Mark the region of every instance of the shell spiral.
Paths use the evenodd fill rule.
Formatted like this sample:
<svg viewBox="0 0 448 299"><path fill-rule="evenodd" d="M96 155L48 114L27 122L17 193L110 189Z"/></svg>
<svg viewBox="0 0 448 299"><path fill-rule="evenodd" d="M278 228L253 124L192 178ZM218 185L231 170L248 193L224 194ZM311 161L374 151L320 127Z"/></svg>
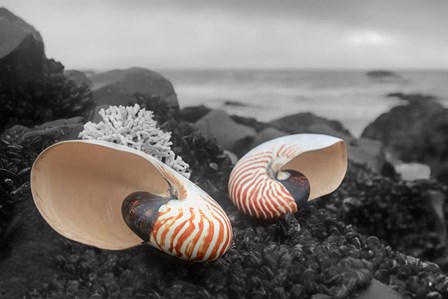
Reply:
<svg viewBox="0 0 448 299"><path fill-rule="evenodd" d="M34 200L39 211L48 224L63 236L82 243L104 249L115 250L130 248L147 242L158 250L181 259L193 261L212 261L223 255L230 247L232 240L232 229L230 221L221 207L205 192L193 183L158 160L138 150L107 142L97 141L66 141L55 144L43 151L35 161L31 174L31 187ZM142 230L143 234L138 234L123 213L124 202L130 198L130 202L136 194L159 198L156 208L139 214L144 221L138 223L151 223L150 227ZM131 206L127 211L134 211L135 206Z"/></svg>
<svg viewBox="0 0 448 299"><path fill-rule="evenodd" d="M149 238L149 243L154 247L168 254L184 259L194 261L212 261L223 255L227 251L231 244L232 236L232 229L230 221L225 213L219 205L206 193L194 185L189 181L178 175L166 167L158 165L158 169L169 183L172 190L170 191L177 197L170 200L158 210L158 216L150 233Z"/></svg>
<svg viewBox="0 0 448 299"><path fill-rule="evenodd" d="M240 159L232 171L229 180L229 196L239 210L252 217L264 219L276 218L286 213L294 213L309 200L311 200L334 191L342 181L347 168L347 159L344 141L330 136L315 134L297 134L278 138L264 143L253 149Z"/></svg>

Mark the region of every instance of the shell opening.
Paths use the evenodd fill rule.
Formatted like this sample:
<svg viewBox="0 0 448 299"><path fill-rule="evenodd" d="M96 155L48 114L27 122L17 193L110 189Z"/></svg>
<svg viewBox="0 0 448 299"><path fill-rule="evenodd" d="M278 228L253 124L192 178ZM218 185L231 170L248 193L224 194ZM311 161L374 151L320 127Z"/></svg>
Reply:
<svg viewBox="0 0 448 299"><path fill-rule="evenodd" d="M142 239L147 242L150 240L150 236L159 215L159 211L160 207L168 202L172 198L168 197L164 197L155 195L148 192L143 192L140 191L129 194L124 200L122 204L121 210L123 218L130 229Z"/></svg>
<svg viewBox="0 0 448 299"><path fill-rule="evenodd" d="M311 200L333 192L341 183L345 175L347 168L347 159L345 147L345 144L342 140L324 148L305 152L300 154L282 166L280 170L294 170L303 174L308 178L310 185L310 194L308 200Z"/></svg>
<svg viewBox="0 0 448 299"><path fill-rule="evenodd" d="M288 177L284 180L279 182L287 189L297 205L297 209L304 207L308 200L310 192L310 185L308 180L306 176L299 172L292 170L288 171L283 172L288 173Z"/></svg>
<svg viewBox="0 0 448 299"><path fill-rule="evenodd" d="M143 157L120 147L114 148L104 145L86 142L72 141L59 143L48 148L36 159L31 175L31 182L33 197L36 205L45 220L58 232L64 236L82 243L105 249L117 250L131 247L141 244L142 240L127 226L121 214L122 203L127 196L136 191L145 191L154 194L166 194L169 189L169 185L153 164Z"/></svg>

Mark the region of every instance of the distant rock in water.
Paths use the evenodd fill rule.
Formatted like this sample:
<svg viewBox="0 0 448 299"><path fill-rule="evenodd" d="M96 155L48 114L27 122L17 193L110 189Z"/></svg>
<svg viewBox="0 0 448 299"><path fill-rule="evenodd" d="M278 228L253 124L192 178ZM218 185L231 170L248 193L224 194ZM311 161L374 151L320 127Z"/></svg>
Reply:
<svg viewBox="0 0 448 299"><path fill-rule="evenodd" d="M122 70L114 70L94 75L90 78L93 84L92 88L94 100L97 105L128 105L134 94L141 94L148 95L153 98L158 98L168 103L172 107L178 107L178 103L177 96L170 81L158 73L144 68L131 68Z"/></svg>
<svg viewBox="0 0 448 299"><path fill-rule="evenodd" d="M366 73L366 74L369 78L376 79L394 79L399 78L399 75L391 71L383 70L374 70Z"/></svg>
<svg viewBox="0 0 448 299"><path fill-rule="evenodd" d="M235 106L244 107L249 105L242 103L238 101L228 100L227 99L224 103L224 105L229 106Z"/></svg>
<svg viewBox="0 0 448 299"><path fill-rule="evenodd" d="M42 76L46 59L44 49L44 44L41 36L39 32L20 18L15 15L5 8L0 8L0 83L8 85L20 85L28 83Z"/></svg>
<svg viewBox="0 0 448 299"><path fill-rule="evenodd" d="M439 99L436 96L423 94L417 93L408 93L394 92L396 93L391 93L387 94L387 97L392 97L400 99L404 101L409 101L407 102L416 101L431 101Z"/></svg>
<svg viewBox="0 0 448 299"><path fill-rule="evenodd" d="M381 141L392 154L395 158L407 163L412 162L416 162L428 165L431 169L431 175L444 183L448 183L448 109L444 108L440 103L434 101L435 97L428 95L412 94L408 95L404 94L399 94L398 96L407 100L407 104L394 107L388 112L381 115L373 122L366 127L361 136Z"/></svg>

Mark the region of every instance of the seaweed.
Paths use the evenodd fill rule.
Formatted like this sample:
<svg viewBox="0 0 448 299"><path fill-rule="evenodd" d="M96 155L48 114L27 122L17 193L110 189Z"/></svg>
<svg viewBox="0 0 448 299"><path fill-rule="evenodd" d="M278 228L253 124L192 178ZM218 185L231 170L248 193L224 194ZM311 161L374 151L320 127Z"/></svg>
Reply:
<svg viewBox="0 0 448 299"><path fill-rule="evenodd" d="M328 210L311 206L297 215L288 214L278 221L268 222L257 222L237 212L230 214L234 230L234 244L224 257L214 262L198 264L179 261L167 256L163 256L147 245L121 252L111 252L96 249L61 238L57 241L63 249L60 254L54 257L57 274L43 282L42 289L30 291L27 295L32 298L89 297L97 298L114 297L157 298L306 298L319 294L324 298L356 298L374 278L389 286L407 298L421 298L431 294L432 298L442 298L448 295L448 279L435 264L427 263L394 251L375 237L367 237L355 232L353 228L333 219Z"/></svg>
<svg viewBox="0 0 448 299"><path fill-rule="evenodd" d="M396 250L422 259L440 263L444 269L448 266L445 261L446 249L441 239L447 236L440 236L437 231L438 219L434 214L428 192L431 190L439 192L448 198L448 187L438 182L430 180L424 180L413 182L407 182L382 176L370 170L366 167L355 163L350 163L347 174L340 188L333 193L325 197L317 203L322 208L326 208L333 214L335 218L352 225L356 231L366 235L375 235ZM444 205L443 212L445 219L441 219L445 226L448 213L448 205Z"/></svg>
<svg viewBox="0 0 448 299"><path fill-rule="evenodd" d="M7 248L16 231L17 221L13 221L15 216L14 209L16 201L18 200L16 194L20 186L28 180L30 171L31 162L34 157L28 155L22 146L10 143L3 139L0 142L0 250L3 250Z"/></svg>

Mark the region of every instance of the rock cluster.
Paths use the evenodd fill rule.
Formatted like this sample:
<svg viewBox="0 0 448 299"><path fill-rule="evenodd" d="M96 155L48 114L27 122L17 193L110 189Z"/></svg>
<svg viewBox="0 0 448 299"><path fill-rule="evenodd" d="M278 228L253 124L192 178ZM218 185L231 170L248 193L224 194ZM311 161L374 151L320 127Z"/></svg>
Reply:
<svg viewBox="0 0 448 299"><path fill-rule="evenodd" d="M340 122L332 120L328 120L310 113L301 113L285 117L266 123L260 122L255 119L238 116L231 116L221 110L211 110L203 105L197 107L187 107L181 110L181 116L185 119L193 123L204 135L216 138L217 142L225 149L236 154L239 158L240 157L254 147L262 143L275 138L291 134L308 133L326 134L339 137L346 141L350 160L360 164L365 164L371 169L377 172L381 173L384 167L387 166L385 149L381 142L366 138L355 138L351 136L350 132L343 127Z"/></svg>

